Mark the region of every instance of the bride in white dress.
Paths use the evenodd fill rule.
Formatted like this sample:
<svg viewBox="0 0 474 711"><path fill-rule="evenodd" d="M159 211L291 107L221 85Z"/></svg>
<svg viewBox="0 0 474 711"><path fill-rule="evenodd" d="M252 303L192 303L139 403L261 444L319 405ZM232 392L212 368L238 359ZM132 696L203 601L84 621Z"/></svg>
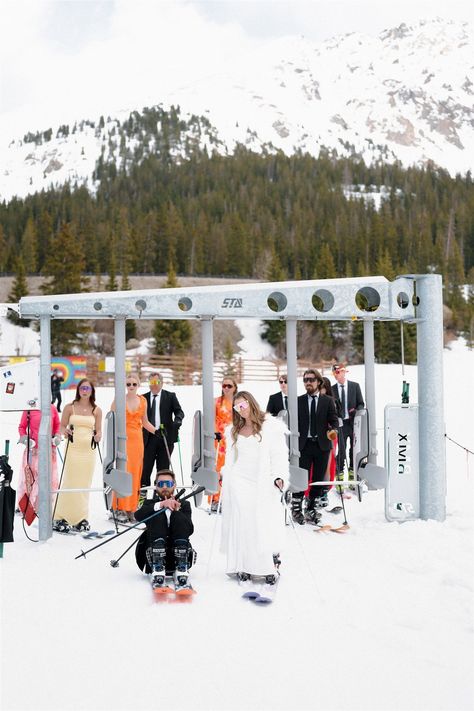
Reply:
<svg viewBox="0 0 474 711"><path fill-rule="evenodd" d="M287 430L281 421L262 412L254 397L249 392L241 391L234 396L233 411L233 424L226 429L227 452L225 466L223 470L222 517L222 529L221 550L227 554L226 573L231 574L245 574L257 576L272 575L275 571L273 555L279 553L284 526L284 518L281 502L281 491L289 473L288 450L285 434Z"/></svg>

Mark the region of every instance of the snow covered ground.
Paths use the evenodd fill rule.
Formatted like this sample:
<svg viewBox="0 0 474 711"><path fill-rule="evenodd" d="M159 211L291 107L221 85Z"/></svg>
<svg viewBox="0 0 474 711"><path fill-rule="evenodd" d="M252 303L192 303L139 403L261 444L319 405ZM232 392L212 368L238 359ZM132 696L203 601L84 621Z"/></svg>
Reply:
<svg viewBox="0 0 474 711"><path fill-rule="evenodd" d="M135 533L128 533L82 560L73 557L93 544L78 537L55 536L45 544L28 542L17 518L14 544L7 544L0 567L2 578L2 708L9 711L110 710L265 710L462 711L474 707L473 586L473 458L447 440L447 518L445 522L419 521L402 524L387 523L383 515L383 492L369 492L360 504L355 497L346 502L350 531L345 535L314 533L310 527L287 528L280 586L275 604L262 608L242 599L237 584L224 575L224 558L219 552L220 518L195 509L193 544L199 555L191 576L198 593L189 604L155 603L147 578L140 573L130 552L115 569L109 564L130 544ZM474 355L459 342L444 352L446 424L447 435L474 451ZM378 445L383 452L383 406L400 400L402 376L400 366L376 366ZM188 481L192 413L202 404L200 387L174 387L186 414L181 434L184 477ZM91 494L91 523L99 530L110 528L100 494ZM15 443L18 413L0 413L1 434ZM270 383L247 383L263 407L277 385ZM411 400L416 403L416 368L406 367L405 378L411 382ZM102 388L98 393L98 402L106 412L114 393ZM364 384L363 366L352 366L348 377ZM17 472L22 447L12 444L11 461ZM102 472L97 464L94 485L100 486ZM180 480L178 451L172 459ZM29 535L38 534L34 524Z"/></svg>

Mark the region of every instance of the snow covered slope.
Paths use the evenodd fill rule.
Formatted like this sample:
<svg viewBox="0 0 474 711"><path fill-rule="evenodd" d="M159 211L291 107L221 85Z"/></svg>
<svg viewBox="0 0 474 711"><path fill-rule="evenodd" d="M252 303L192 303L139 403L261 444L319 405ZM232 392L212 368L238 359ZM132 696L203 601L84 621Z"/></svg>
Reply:
<svg viewBox="0 0 474 711"><path fill-rule="evenodd" d="M198 593L190 604L154 603L148 580L140 573L130 552L115 569L109 564L133 542L133 532L79 560L73 558L93 543L57 534L44 545L27 542L17 521L14 544L6 544L0 571L2 576L3 704L4 711L123 711L161 709L168 711L423 711L471 711L474 702L473 657L473 460L449 440L447 444L447 521L418 521L400 524L384 521L382 492L369 492L360 504L355 497L346 502L350 531L343 536L313 532L310 527L286 528L281 581L276 602L263 610L240 597L241 589L224 575L225 561L219 552L220 518L194 509L195 534L192 539L199 556L191 575ZM474 382L471 378L462 389L451 387L454 376L474 371L474 354L458 342L444 352L446 423L448 435L473 450ZM378 428L382 427L384 403L399 401L402 377L400 366L376 366ZM201 405L201 388L182 386L174 388L186 414L182 432L184 476L188 482L192 412ZM94 528L109 528L100 493L91 494L91 520ZM18 413L0 413L0 433L16 442ZM245 383L263 406L278 384ZM105 412L112 401L113 390L99 389L98 400ZM12 445L11 458L16 473L19 468L22 446ZM352 366L351 378L363 384L363 366ZM408 366L404 377L415 385L415 367ZM180 481L179 457L176 448L172 457ZM93 486L101 486L99 462Z"/></svg>
<svg viewBox="0 0 474 711"><path fill-rule="evenodd" d="M178 160L193 144L223 153L232 152L238 142L256 151L280 149L289 154L301 149L317 156L321 148L335 149L339 155L361 154L367 162L381 158L390 163L397 159L406 165L421 164L431 161L453 173L472 170L474 163L474 33L472 25L440 19L386 30L376 38L352 32L315 46L303 38L289 38L268 43L258 51L241 58L230 73L216 75L180 89L169 95L156 97L156 104L167 110L171 105L180 106L187 139L172 146L172 154ZM32 125L30 137L10 136L1 154L0 198L9 199L69 181L94 187L94 170L99 158L122 165L124 160L137 160L160 149L155 138L146 131L124 133L122 125L132 111L141 111L141 107L132 106L120 115L85 121L80 116L75 126L63 126L41 127L42 133L35 135L37 127Z"/></svg>

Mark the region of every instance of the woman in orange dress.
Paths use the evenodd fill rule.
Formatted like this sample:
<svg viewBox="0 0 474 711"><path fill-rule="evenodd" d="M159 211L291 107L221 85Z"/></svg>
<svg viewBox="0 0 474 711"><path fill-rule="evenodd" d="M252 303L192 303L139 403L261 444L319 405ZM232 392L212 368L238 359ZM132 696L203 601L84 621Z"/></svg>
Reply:
<svg viewBox="0 0 474 711"><path fill-rule="evenodd" d="M225 429L228 425L232 424L233 418L232 414L233 410L233 399L238 389L237 381L231 376L224 376L221 388L221 395L215 399L215 426L216 438L215 447L217 450L216 470L219 475L219 491L209 498L212 510L217 510L220 497L222 478L220 474L221 470L225 463L226 448Z"/></svg>
<svg viewBox="0 0 474 711"><path fill-rule="evenodd" d="M126 384L127 389L126 402L126 427L127 443L126 447L127 455L126 471L132 474L132 495L120 498L114 495L112 506L113 510L117 511L116 518L120 523L127 523L134 520L134 512L137 511L141 482L144 448L142 428L144 428L153 434L158 430L149 421L147 417L147 406L146 399L142 396L137 394L137 390L140 385L139 377L134 373L127 375ZM115 412L115 399L110 409Z"/></svg>

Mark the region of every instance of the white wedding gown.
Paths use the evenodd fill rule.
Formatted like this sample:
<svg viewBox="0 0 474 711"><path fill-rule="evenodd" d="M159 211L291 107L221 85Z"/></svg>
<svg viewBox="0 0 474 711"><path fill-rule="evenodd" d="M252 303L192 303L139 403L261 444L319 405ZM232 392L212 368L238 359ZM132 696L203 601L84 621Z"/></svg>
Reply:
<svg viewBox="0 0 474 711"><path fill-rule="evenodd" d="M284 527L284 515L280 500L281 494L274 484L274 480L281 474L270 470L268 447L256 436L245 437L239 434L234 455L230 457L233 461L226 465L223 483L223 526L226 530L224 550L227 556L226 573L246 572L255 575L267 575L274 572L273 554L279 552L281 532ZM280 435L284 446L284 457L280 465L283 479L288 468L287 459L287 451L283 435Z"/></svg>

